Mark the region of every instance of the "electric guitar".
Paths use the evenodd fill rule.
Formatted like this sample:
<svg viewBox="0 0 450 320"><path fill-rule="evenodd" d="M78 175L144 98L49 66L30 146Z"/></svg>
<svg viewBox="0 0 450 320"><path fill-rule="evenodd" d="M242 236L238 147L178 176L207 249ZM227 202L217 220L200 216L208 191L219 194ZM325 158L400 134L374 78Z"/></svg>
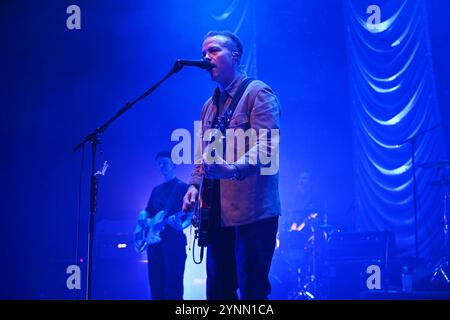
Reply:
<svg viewBox="0 0 450 320"><path fill-rule="evenodd" d="M213 185L213 180L202 177L199 188L199 199L195 207L192 220L192 224L195 229L195 237L197 241L198 246L202 248L202 249L208 245L208 240L210 224L212 199Z"/></svg>
<svg viewBox="0 0 450 320"><path fill-rule="evenodd" d="M142 210L139 217L134 236L134 242L135 250L140 253L146 250L149 246L160 242L161 240L160 234L161 232L169 222L169 218L173 215L168 215L166 211L162 210L157 213L153 218L147 218L148 213L144 210ZM177 220L183 217L189 213L183 211L180 211L174 214Z"/></svg>

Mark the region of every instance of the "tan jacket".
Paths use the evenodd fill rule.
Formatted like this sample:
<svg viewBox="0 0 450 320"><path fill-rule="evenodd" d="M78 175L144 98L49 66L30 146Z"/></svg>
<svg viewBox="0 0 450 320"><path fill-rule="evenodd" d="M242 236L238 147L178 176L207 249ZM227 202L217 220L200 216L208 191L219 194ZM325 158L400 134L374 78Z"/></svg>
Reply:
<svg viewBox="0 0 450 320"><path fill-rule="evenodd" d="M221 179L220 184L222 226L235 226L247 224L271 217L281 215L278 180L278 165L279 161L277 143L270 142L266 144L267 138L260 129L279 129L280 123L280 107L277 97L265 83L255 79L247 88L236 107L228 127L232 133L239 128L246 130L250 128L255 129L261 139L256 139L251 142L247 139L245 145L245 150L238 148L236 142L233 148L223 148L226 152L223 157L227 159L227 162L235 164L241 173L241 180L231 180ZM217 111L217 107L213 96L206 101L203 107L201 115L202 134L211 128ZM226 89L228 96L221 111L226 111L233 97L243 80L248 78L244 75L238 75ZM199 187L202 177L199 163L194 168L189 183ZM269 165L267 159L262 161L257 155L268 156L271 160ZM208 142L202 141L202 153L207 149ZM233 161L228 161L229 153L233 149ZM227 144L233 140L227 134ZM271 167L269 175L267 167ZM267 172L262 174L265 167ZM215 95L219 93L216 88Z"/></svg>

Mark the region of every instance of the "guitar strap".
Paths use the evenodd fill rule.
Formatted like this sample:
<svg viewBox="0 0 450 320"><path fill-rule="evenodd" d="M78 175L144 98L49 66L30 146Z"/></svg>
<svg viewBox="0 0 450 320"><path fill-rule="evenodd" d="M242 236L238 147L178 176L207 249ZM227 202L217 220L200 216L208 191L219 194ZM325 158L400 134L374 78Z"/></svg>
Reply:
<svg viewBox="0 0 450 320"><path fill-rule="evenodd" d="M243 95L248 86L255 79L251 78L248 78L243 81L238 89L235 94L229 106L222 116L218 116L219 108L218 101L216 101L217 110L217 114L215 119L213 123L213 128L220 130L225 137L226 130L228 127L236 107ZM220 191L220 180L214 179L212 182L212 200L214 205L212 207L212 213L210 219L210 229L215 229L221 227L221 214L220 210L221 206ZM221 142L225 144L225 138Z"/></svg>
<svg viewBox="0 0 450 320"><path fill-rule="evenodd" d="M213 127L220 130L224 135L227 128L230 122L233 114L237 105L242 97L243 94L250 83L256 79L250 78L246 78L241 84L239 88L235 94L229 106L222 116L218 116L219 110L218 106L218 101L215 101L217 108L217 113L215 119L213 123Z"/></svg>

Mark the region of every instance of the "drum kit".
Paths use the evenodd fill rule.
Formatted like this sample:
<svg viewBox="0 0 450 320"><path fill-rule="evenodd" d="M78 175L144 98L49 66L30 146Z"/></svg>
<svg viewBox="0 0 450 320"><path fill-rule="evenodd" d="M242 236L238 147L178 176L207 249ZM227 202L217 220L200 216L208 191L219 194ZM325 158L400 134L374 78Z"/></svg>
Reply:
<svg viewBox="0 0 450 320"><path fill-rule="evenodd" d="M445 160L443 161L428 162L418 166L427 169L436 169L437 173L438 179L427 182L427 185L433 187L441 188L442 192L443 208L443 214L442 218L443 226L444 245L445 255L450 255L449 248L449 235L448 212L448 208L450 197L450 160Z"/></svg>
<svg viewBox="0 0 450 320"><path fill-rule="evenodd" d="M288 220L280 225L277 248L275 255L279 268L278 273L283 275L283 280L289 283L289 286L285 286L286 290L284 299L293 300L307 300L320 299L322 291L323 283L322 271L323 259L325 257L327 240L330 234L336 229L326 223L326 219L322 219L319 213L322 210L308 209L289 211Z"/></svg>
<svg viewBox="0 0 450 320"><path fill-rule="evenodd" d="M426 185L433 187L441 188L442 192L443 208L443 213L442 220L443 224L442 228L443 232L443 254L433 271L431 282L435 287L439 287L441 289L450 289L450 250L449 235L448 212L448 208L450 197L450 160L440 161L430 162L419 165L419 167L426 169L437 169L438 180L429 181Z"/></svg>
<svg viewBox="0 0 450 320"><path fill-rule="evenodd" d="M280 224L277 245L274 258L276 278L291 285L285 287L285 291L290 291L281 298L293 300L307 300L320 299L326 296L325 288L326 274L323 269L324 261L326 257L328 240L334 232L340 232L338 228L328 225L326 221L321 215L322 209L301 209L292 211L287 214L288 218ZM432 281L439 283L450 289L450 253L448 212L450 197L450 161L436 161L422 164L418 166L425 169L436 169L438 178L427 183L430 187L443 189L443 216L444 256L436 266Z"/></svg>

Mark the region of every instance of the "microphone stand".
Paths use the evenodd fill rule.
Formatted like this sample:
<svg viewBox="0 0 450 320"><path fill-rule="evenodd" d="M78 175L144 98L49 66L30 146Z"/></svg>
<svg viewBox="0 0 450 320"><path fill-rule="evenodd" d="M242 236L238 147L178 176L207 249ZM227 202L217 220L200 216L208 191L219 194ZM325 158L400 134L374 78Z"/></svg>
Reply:
<svg viewBox="0 0 450 320"><path fill-rule="evenodd" d="M154 91L165 81L174 74L180 71L184 65L178 60L177 60L168 74L139 97L131 102L126 102L125 106L120 109L116 114L102 125L89 134L79 143L73 147L74 152L87 143L91 143L91 168L90 191L90 205L88 233L88 257L87 278L86 299L91 301L92 295L92 264L94 232L94 224L95 220L94 217L97 205L98 180L95 173L96 155L97 146L100 142L99 135L105 131L111 123L112 123L127 111L132 108L135 104L149 95Z"/></svg>
<svg viewBox="0 0 450 320"><path fill-rule="evenodd" d="M417 207L417 203L416 180L415 156L415 146L417 138L425 134L426 133L436 129L436 128L440 127L440 124L437 124L432 127L424 130L417 133L413 136L401 142L398 146L399 147L409 142L411 143L412 164L413 174L413 205L414 223L415 245L415 259L417 263L419 259L418 234L418 230Z"/></svg>

